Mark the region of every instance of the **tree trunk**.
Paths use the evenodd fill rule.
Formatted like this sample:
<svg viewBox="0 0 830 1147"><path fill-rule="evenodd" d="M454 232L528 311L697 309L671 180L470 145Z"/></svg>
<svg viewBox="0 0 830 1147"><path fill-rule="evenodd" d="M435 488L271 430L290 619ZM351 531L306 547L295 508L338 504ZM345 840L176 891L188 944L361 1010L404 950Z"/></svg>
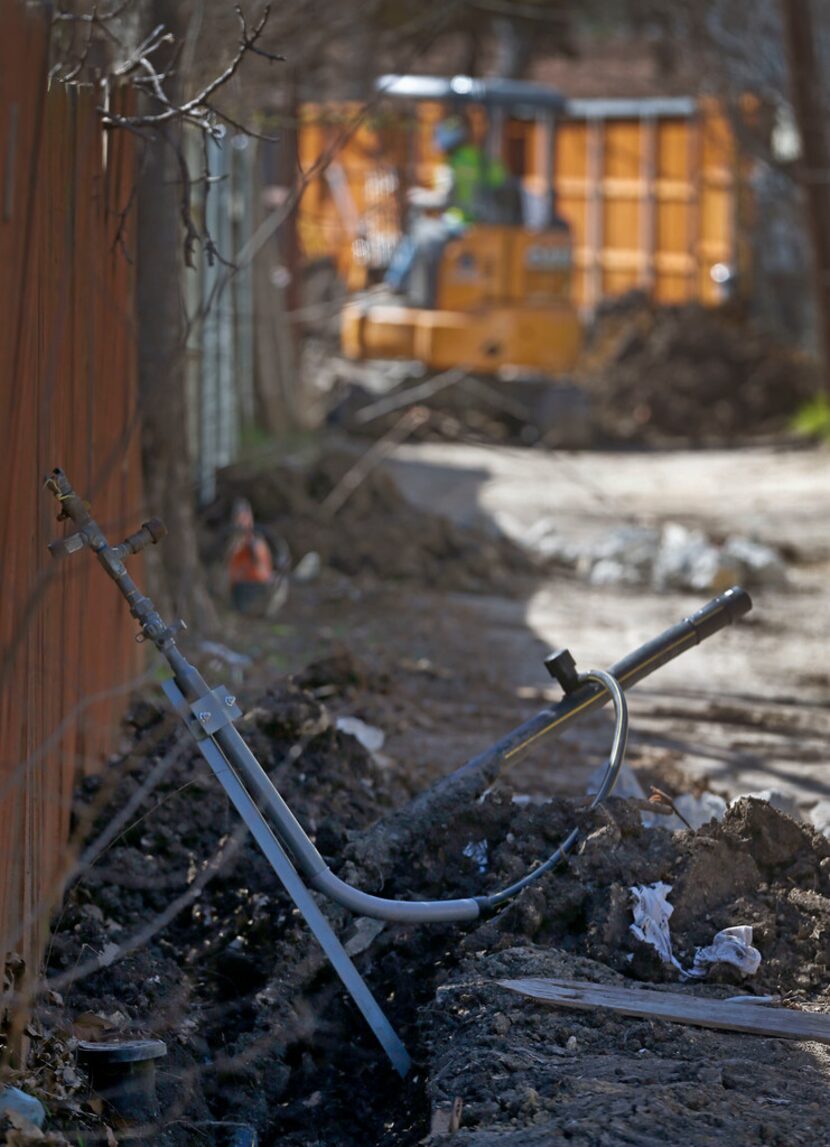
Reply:
<svg viewBox="0 0 830 1147"><path fill-rule="evenodd" d="M199 555L195 523L195 503L187 437L184 310L180 279L183 263L183 239L180 210L182 190L181 173L176 150L181 144L181 130L175 123L153 133L145 146L138 187L137 309L139 386L142 420L142 448L145 496L148 511L163 518L169 532L157 552L148 553L148 566L154 593L168 621L182 615L189 624L203 631L216 629L217 620ZM149 7L149 28L163 23L179 38L174 0L155 0Z"/></svg>
<svg viewBox="0 0 830 1147"><path fill-rule="evenodd" d="M824 94L821 73L816 57L816 40L818 29L814 24L809 0L781 0L781 12L789 63L791 96L802 145L802 154L799 172L806 198L813 252L814 290L820 354L823 361L825 390L830 391L830 161L830 151L826 135Z"/></svg>
<svg viewBox="0 0 830 1147"><path fill-rule="evenodd" d="M519 21L510 17L502 17L494 21L497 47L496 70L497 75L504 78L518 79L525 75L533 53L533 40L531 30L526 22Z"/></svg>

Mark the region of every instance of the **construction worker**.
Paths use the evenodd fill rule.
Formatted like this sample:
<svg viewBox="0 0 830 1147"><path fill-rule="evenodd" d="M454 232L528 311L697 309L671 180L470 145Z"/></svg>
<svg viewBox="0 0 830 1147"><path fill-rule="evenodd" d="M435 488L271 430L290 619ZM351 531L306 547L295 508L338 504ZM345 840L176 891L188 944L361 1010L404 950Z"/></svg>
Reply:
<svg viewBox="0 0 830 1147"><path fill-rule="evenodd" d="M490 209L495 191L506 183L507 175L499 160L491 160L470 137L465 121L460 116L451 116L437 125L434 134L434 145L446 160L436 168L434 188L413 187L408 192L408 202L418 212L407 235L403 237L392 258L385 281L394 290L405 293L414 306L430 306L434 304L435 277L442 250L450 239L460 234L469 223L493 219L494 212ZM427 212L441 212L440 218L429 216Z"/></svg>
<svg viewBox="0 0 830 1147"><path fill-rule="evenodd" d="M287 582L275 572L272 553L267 541L255 527L252 509L247 499L239 498L234 503L232 515L232 538L227 557L227 570L232 604L237 611L248 614L273 616L284 602L287 592Z"/></svg>
<svg viewBox="0 0 830 1147"><path fill-rule="evenodd" d="M436 181L433 189L411 188L408 197L411 205L424 209L441 210L451 219L463 223L486 221L493 212L490 207L491 193L505 184L507 176L501 161L488 158L484 152L471 138L464 120L456 115L440 122L434 132L435 147L447 160L436 169Z"/></svg>

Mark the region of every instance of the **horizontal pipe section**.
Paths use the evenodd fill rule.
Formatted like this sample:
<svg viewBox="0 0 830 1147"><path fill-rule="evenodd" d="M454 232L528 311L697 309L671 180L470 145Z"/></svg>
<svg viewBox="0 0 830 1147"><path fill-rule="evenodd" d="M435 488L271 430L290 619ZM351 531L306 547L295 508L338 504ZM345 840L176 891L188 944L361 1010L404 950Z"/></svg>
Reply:
<svg viewBox="0 0 830 1147"><path fill-rule="evenodd" d="M469 898L427 901L415 901L393 900L369 894L354 888L327 869L310 879L310 885L354 913L389 921L416 923L431 923L474 920L481 914L478 899Z"/></svg>
<svg viewBox="0 0 830 1147"><path fill-rule="evenodd" d="M672 626L614 664L608 672L627 690L659 668L749 612L752 607L750 595L740 587L733 587L713 599L693 614ZM490 782L497 776L503 763L513 761L543 736L553 733L559 734L575 719L608 702L609 694L602 686L590 685L566 695L553 709L543 710L513 730L483 753L468 762L446 778L446 782L480 771Z"/></svg>

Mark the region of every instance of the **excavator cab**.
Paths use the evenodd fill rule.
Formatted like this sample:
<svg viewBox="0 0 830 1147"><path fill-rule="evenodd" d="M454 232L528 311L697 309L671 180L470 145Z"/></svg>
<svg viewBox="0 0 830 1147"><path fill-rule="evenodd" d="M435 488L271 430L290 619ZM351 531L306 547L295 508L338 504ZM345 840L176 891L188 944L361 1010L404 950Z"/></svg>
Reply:
<svg viewBox="0 0 830 1147"><path fill-rule="evenodd" d="M376 292L351 301L343 311L342 350L353 359L395 358L419 361L434 371L456 366L487 375L559 377L573 367L582 345L582 327L571 297L572 244L569 225L557 213L553 182L556 118L564 112L565 102L560 93L542 86L513 80L406 76L381 76L376 85L383 98L444 108L444 115L463 117L483 161L475 208L462 226L442 232L439 227L428 256L415 263L404 290L394 297L379 297ZM517 121L529 127L535 159L532 174L511 172L507 129ZM502 180L491 180L487 175L497 166L505 172ZM408 219L408 242L420 222Z"/></svg>

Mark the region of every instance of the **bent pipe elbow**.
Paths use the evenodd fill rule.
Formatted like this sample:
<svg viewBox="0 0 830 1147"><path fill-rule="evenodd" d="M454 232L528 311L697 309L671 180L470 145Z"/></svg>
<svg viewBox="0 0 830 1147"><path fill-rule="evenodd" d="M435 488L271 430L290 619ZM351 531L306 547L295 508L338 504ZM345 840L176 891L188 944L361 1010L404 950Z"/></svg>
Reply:
<svg viewBox="0 0 830 1147"><path fill-rule="evenodd" d="M355 914L393 922L417 923L457 922L477 919L482 912L478 899L469 898L435 901L416 901L394 900L373 895L354 888L327 869L312 876L309 882L312 887Z"/></svg>

